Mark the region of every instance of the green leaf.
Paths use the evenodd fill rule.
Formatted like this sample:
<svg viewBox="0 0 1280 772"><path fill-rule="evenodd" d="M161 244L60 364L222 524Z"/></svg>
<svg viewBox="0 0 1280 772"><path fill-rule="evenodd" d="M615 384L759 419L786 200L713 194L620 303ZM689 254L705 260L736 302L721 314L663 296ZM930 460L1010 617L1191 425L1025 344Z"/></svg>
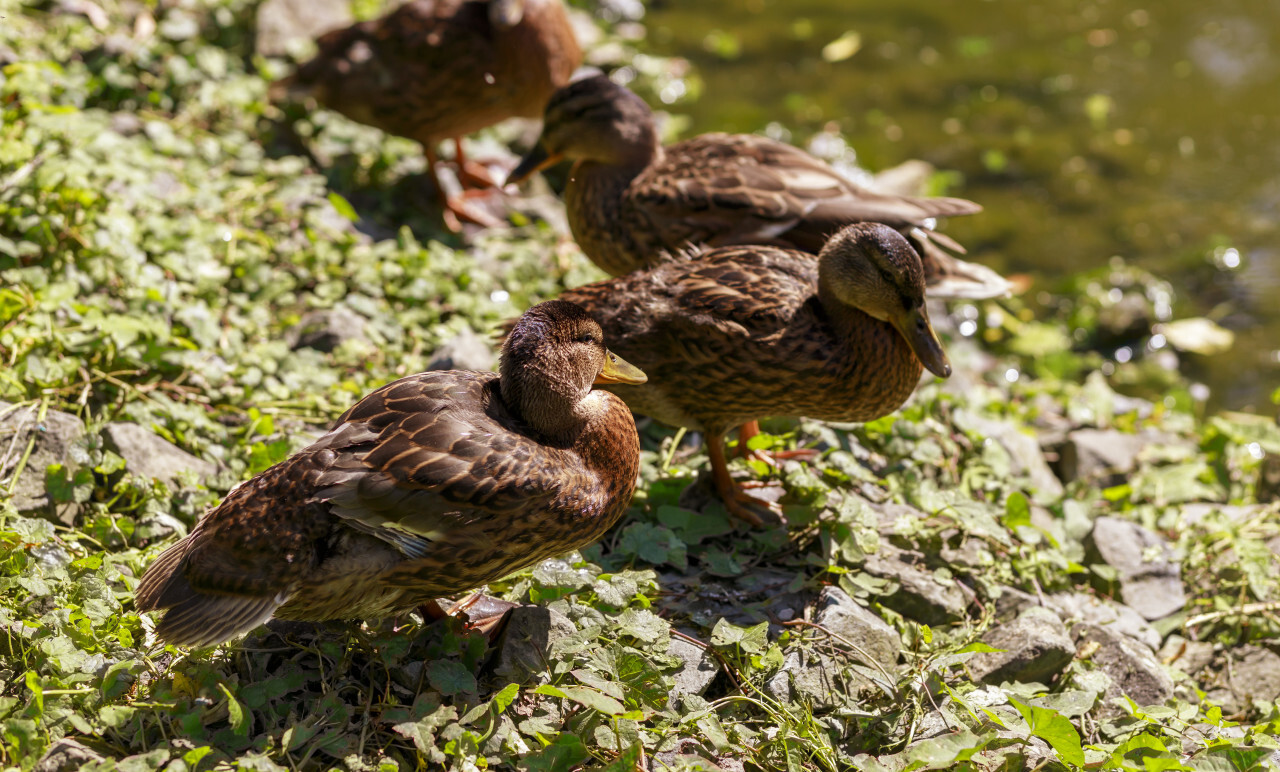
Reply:
<svg viewBox="0 0 1280 772"><path fill-rule="evenodd" d="M652 643L670 636L670 623L646 609L627 608L618 619L619 628L622 633L629 635L647 643Z"/></svg>
<svg viewBox="0 0 1280 772"><path fill-rule="evenodd" d="M1029 503L1025 495L1019 491L1015 491L1008 496L1006 502L1004 523L1010 530L1020 526L1031 526L1031 512Z"/></svg>
<svg viewBox="0 0 1280 772"><path fill-rule="evenodd" d="M594 689L580 686L563 686L560 690L564 697L596 711L609 715L619 715L626 712L625 706L617 700Z"/></svg>
<svg viewBox="0 0 1280 772"><path fill-rule="evenodd" d="M519 761L519 769L529 772L562 772L576 767L588 758L589 754L583 741L576 735L565 732L560 734L548 745L539 752L525 757Z"/></svg>
<svg viewBox="0 0 1280 772"><path fill-rule="evenodd" d="M1009 701L1022 715L1027 722L1031 733L1048 743L1065 763L1077 767L1084 766L1085 760L1080 735L1070 721L1055 710L1022 703L1015 698L1009 696Z"/></svg>
<svg viewBox="0 0 1280 772"><path fill-rule="evenodd" d="M430 663L427 670L427 678L432 687L446 696L452 696L462 693L474 693L478 687L475 677L468 669L458 662L450 660L437 660Z"/></svg>
<svg viewBox="0 0 1280 772"><path fill-rule="evenodd" d="M722 648L736 645L744 652L752 654L762 653L768 645L768 622L762 622L748 628L739 627L722 618L717 621L712 633L710 640L711 645Z"/></svg>
<svg viewBox="0 0 1280 772"><path fill-rule="evenodd" d="M359 215L351 204L342 196L335 192L328 192L327 198L330 203L339 214L346 219L354 223L359 221Z"/></svg>
<svg viewBox="0 0 1280 772"><path fill-rule="evenodd" d="M242 738L248 736L250 719L243 706L226 686L219 682L218 687L227 698L229 719L233 733Z"/></svg>

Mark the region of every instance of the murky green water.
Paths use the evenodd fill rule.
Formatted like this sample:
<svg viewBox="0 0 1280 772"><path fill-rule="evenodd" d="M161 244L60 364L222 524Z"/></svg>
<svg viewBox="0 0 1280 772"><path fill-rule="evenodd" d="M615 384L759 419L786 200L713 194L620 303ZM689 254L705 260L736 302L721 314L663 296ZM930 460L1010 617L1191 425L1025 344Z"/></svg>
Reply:
<svg viewBox="0 0 1280 772"><path fill-rule="evenodd" d="M1115 254L1173 281L1179 315L1204 314L1237 333L1233 351L1193 364L1192 374L1211 386L1214 405L1270 411L1267 395L1280 384L1280 0L1074 2L1070 0L877 0L673 0L653 3L645 22L654 48L692 59L705 88L699 100L679 109L692 115L690 131L759 131L777 122L800 144L825 127L837 128L856 151L858 163L876 171L915 157L964 174L954 192L984 204L984 214L950 221L947 231L970 247L972 257L1006 273L1026 272L1047 288L1066 274L1103 265Z"/></svg>

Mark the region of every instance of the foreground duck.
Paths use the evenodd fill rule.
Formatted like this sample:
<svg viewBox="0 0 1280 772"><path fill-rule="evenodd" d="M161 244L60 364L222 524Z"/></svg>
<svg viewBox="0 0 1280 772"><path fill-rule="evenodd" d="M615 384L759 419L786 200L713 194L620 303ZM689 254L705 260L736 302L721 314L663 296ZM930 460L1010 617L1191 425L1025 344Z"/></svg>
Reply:
<svg viewBox="0 0 1280 772"><path fill-rule="evenodd" d="M758 525L760 518L751 510L762 503L741 490L729 476L722 438L733 427L768 416L810 418L835 421L868 421L897 410L914 390L925 366L937 376L948 377L951 367L929 321L924 301L924 276L920 258L898 231L881 224L859 224L845 227L826 244L817 260L803 252L772 247L725 247L565 292L561 297L584 307L600 324L612 348L649 374L646 384L609 386L635 411L670 425L704 431L717 490L731 513Z"/></svg>
<svg viewBox="0 0 1280 772"><path fill-rule="evenodd" d="M438 191L436 144L452 137L463 182L493 185L482 168L466 165L459 137L512 117L539 117L554 90L566 84L583 57L561 0L412 0L381 18L331 32L318 39L319 53L290 77L273 85L273 97L311 98L352 119L422 143ZM492 219L457 198L444 201L447 224L457 227L454 215L488 224Z"/></svg>
<svg viewBox="0 0 1280 772"><path fill-rule="evenodd" d="M443 594L465 591L595 540L617 521L631 501L639 469L638 437L630 411L617 396L591 387L597 384L643 384L646 376L605 349L600 326L581 308L559 300L535 305L518 320L502 349L499 374L462 371L428 372L404 378L373 392L341 416L330 431L313 444L231 491L225 500L150 566L135 593L139 611L168 609L156 632L165 640L179 645L208 646L236 637L271 619L312 620L383 617L408 611Z"/></svg>
<svg viewBox="0 0 1280 772"><path fill-rule="evenodd" d="M817 254L830 236L846 224L865 221L887 223L911 238L923 256L930 296L975 299L1007 294L1009 283L989 269L954 258L938 247L964 252L958 244L943 235L921 229L931 217L972 214L982 209L976 203L956 198L915 198L878 193L854 184L819 159L785 143L754 135L706 134L664 148L660 145L652 111L638 96L602 75L579 79L557 91L546 106L541 140L507 179L517 183L536 171L563 160L575 161L564 195L572 234L587 256L610 275L620 276L696 245L768 244Z"/></svg>

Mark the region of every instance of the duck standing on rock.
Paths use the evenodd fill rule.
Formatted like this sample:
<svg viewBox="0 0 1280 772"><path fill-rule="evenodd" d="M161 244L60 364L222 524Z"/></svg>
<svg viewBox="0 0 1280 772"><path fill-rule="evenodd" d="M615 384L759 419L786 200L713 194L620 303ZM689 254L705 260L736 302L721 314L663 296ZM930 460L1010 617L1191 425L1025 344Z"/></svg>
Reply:
<svg viewBox="0 0 1280 772"><path fill-rule="evenodd" d="M915 389L924 368L945 379L952 370L930 323L924 300L924 273L919 256L896 230L880 223L848 225L827 242L817 260L803 252L767 246L723 247L564 292L561 297L585 308L599 323L614 350L649 373L646 384L609 386L635 411L667 424L704 432L717 491L732 514L758 525L762 520L752 510L764 503L742 491L730 477L722 441L728 429L766 417L803 417L834 421L870 421L898 409Z"/></svg>
<svg viewBox="0 0 1280 772"><path fill-rule="evenodd" d="M168 609L156 633L176 645L209 646L234 638L273 618L308 621L383 617L406 612L446 594L468 590L597 539L619 519L631 501L639 471L639 443L632 415L621 399L592 385L645 383L645 375L605 348L601 328L581 307L559 300L539 303L519 318L502 349L499 373L447 371L414 374L376 390L352 407L316 442L236 488L150 566L135 592L139 611Z"/></svg>
<svg viewBox="0 0 1280 772"><path fill-rule="evenodd" d="M962 253L963 247L941 234L922 229L931 218L980 212L980 205L958 198L917 198L878 193L856 185L822 161L790 145L761 136L709 133L662 148L651 110L638 96L601 74L576 80L555 93L546 107L541 139L508 178L508 183L519 182L535 172L563 160L575 161L564 195L572 234L586 255L610 275L619 276L657 262L691 246L772 245L816 254L839 228L855 222L881 222L892 226L912 240L922 256L931 297L977 299L1007 294L1010 284L990 269L955 258L938 246Z"/></svg>
<svg viewBox="0 0 1280 772"><path fill-rule="evenodd" d="M421 143L443 204L446 223L457 231L459 217L491 226L495 219L457 198L445 199L436 170L436 145L445 138L454 139L461 180L483 187L495 185L481 166L467 164L459 137L512 117L538 117L554 91L567 83L583 57L561 0L412 0L383 17L327 33L318 39L319 53L292 75L272 85L272 98L313 99L354 120Z"/></svg>

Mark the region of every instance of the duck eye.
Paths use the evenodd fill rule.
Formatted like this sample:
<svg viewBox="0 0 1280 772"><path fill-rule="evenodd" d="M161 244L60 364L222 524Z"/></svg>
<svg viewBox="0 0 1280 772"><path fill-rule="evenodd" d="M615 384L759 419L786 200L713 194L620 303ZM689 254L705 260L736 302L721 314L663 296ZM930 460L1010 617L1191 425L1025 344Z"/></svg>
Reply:
<svg viewBox="0 0 1280 772"><path fill-rule="evenodd" d="M584 334L579 336L576 340L581 343L593 344L597 342L594 337L589 334Z"/></svg>

